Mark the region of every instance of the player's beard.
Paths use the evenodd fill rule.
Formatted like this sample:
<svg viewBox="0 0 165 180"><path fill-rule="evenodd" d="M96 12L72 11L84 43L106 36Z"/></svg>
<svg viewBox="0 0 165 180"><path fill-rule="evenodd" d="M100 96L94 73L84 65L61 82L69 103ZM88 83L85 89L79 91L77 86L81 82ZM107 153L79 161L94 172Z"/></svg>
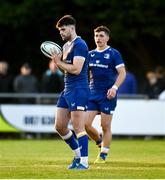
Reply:
<svg viewBox="0 0 165 180"><path fill-rule="evenodd" d="M66 36L62 36L62 39L67 42L67 41L71 41L72 40L71 36L72 37L70 32L68 32Z"/></svg>

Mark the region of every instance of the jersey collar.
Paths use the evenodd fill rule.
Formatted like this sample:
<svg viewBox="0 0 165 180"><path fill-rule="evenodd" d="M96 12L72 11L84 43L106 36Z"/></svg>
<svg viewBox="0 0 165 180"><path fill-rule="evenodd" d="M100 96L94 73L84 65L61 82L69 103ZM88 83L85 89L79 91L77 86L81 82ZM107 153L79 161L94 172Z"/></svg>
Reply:
<svg viewBox="0 0 165 180"><path fill-rule="evenodd" d="M96 49L97 52L103 52L107 50L107 49L111 47L109 46L106 47L106 48L102 50L98 50Z"/></svg>

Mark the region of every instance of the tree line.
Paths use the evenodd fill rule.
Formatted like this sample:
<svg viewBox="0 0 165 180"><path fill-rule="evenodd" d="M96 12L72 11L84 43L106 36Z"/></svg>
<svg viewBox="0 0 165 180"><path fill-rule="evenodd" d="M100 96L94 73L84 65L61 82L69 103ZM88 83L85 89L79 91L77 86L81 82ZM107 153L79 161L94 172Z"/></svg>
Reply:
<svg viewBox="0 0 165 180"><path fill-rule="evenodd" d="M163 61L165 48L164 40L165 40L165 0L122 0L75 0L0 0L0 58L1 59L6 59L12 66L14 73L18 72L19 67L22 63L27 61L31 63L35 72L39 75L46 68L48 63L46 58L41 54L39 47L41 43L46 40L50 40L62 45L62 42L58 32L55 28L55 24L60 17L66 14L72 14L77 20L77 26L78 34L82 36L87 42L90 50L95 47L93 39L93 29L100 25L105 25L109 27L111 31L111 36L110 45L120 50L128 68L138 76L140 76L148 70L153 68L157 65L164 65Z"/></svg>

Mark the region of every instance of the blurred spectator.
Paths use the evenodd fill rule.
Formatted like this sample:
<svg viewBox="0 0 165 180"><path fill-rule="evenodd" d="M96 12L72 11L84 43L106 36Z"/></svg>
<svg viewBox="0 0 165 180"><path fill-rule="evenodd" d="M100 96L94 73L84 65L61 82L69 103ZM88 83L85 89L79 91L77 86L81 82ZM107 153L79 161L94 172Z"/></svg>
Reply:
<svg viewBox="0 0 165 180"><path fill-rule="evenodd" d="M158 66L155 68L155 72L158 79L162 79L165 78L165 68L162 66Z"/></svg>
<svg viewBox="0 0 165 180"><path fill-rule="evenodd" d="M157 85L159 88L159 94L165 90L165 68L161 66L157 66L155 70L155 72L157 80Z"/></svg>
<svg viewBox="0 0 165 180"><path fill-rule="evenodd" d="M0 93L5 93L14 91L13 90L12 86L13 88L12 79L13 81L12 75L8 73L9 66L7 62L5 61L0 61Z"/></svg>
<svg viewBox="0 0 165 180"><path fill-rule="evenodd" d="M124 81L121 86L120 86L118 90L118 94L137 94L137 81L133 73L132 73L128 71L126 73L126 77Z"/></svg>
<svg viewBox="0 0 165 180"><path fill-rule="evenodd" d="M151 98L158 98L158 96L163 90L163 79L158 79L160 78L156 75L158 74L154 72L156 71L148 71L146 74L146 76L147 80L144 88L144 92L143 93L148 95L150 99Z"/></svg>
<svg viewBox="0 0 165 180"><path fill-rule="evenodd" d="M21 66L20 71L20 75L17 76L14 81L14 88L15 92L20 93L34 93L38 92L38 81L36 77L32 74L32 69L30 65L31 64L25 63ZM33 103L34 101L28 98L23 98L19 101L22 103Z"/></svg>
<svg viewBox="0 0 165 180"><path fill-rule="evenodd" d="M42 92L47 93L59 93L63 90L64 86L63 79L63 75L59 69L57 67L53 61L50 61L49 64L49 69L47 69L44 73L42 77L42 85L41 90L42 88Z"/></svg>
<svg viewBox="0 0 165 180"><path fill-rule="evenodd" d="M13 91L13 77L10 73L9 75L9 66L7 62L3 60L4 61L0 61L0 93L9 93ZM1 98L0 99L0 103L7 103L11 101L9 98L3 98L5 97Z"/></svg>
<svg viewBox="0 0 165 180"><path fill-rule="evenodd" d="M165 68L164 68L161 66L157 66L155 70L156 75L158 83L157 81L157 83L159 87L160 91L159 97L157 97L161 100L165 100Z"/></svg>

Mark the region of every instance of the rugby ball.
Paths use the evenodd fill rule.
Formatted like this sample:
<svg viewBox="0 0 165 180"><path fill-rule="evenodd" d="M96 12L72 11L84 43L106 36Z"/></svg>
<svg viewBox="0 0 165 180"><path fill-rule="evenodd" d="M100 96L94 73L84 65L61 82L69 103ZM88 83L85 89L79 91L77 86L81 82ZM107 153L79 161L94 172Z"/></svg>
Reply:
<svg viewBox="0 0 165 180"><path fill-rule="evenodd" d="M46 41L42 43L40 47L42 53L46 56L50 58L51 58L52 54L52 51L57 54L62 54L62 48L57 44L51 41Z"/></svg>

